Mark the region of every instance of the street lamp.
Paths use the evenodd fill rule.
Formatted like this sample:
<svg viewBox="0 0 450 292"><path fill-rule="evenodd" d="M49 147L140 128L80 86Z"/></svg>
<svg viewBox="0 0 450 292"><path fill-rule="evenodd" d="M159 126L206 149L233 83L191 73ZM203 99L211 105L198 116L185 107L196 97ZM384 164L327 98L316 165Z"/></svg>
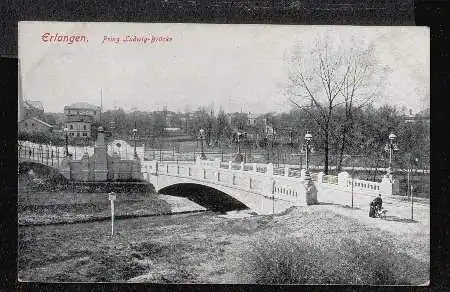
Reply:
<svg viewBox="0 0 450 292"><path fill-rule="evenodd" d="M69 156L68 145L68 128L66 127L64 128L65 138L65 148L66 156Z"/></svg>
<svg viewBox="0 0 450 292"><path fill-rule="evenodd" d="M200 132L201 146L201 159L206 159L206 154L205 156L203 143L205 136L204 138L204 134L205 130L202 128L198 131Z"/></svg>
<svg viewBox="0 0 450 292"><path fill-rule="evenodd" d="M136 148L136 134L138 130L135 128L131 131L133 132L134 148L134 158L136 159L138 158Z"/></svg>
<svg viewBox="0 0 450 292"><path fill-rule="evenodd" d="M392 161L393 151L397 151L399 150L398 146L394 141L397 137L395 134L391 133L390 133L388 137L390 142L385 145L385 151L388 151L389 153L389 165L387 171L387 175L391 176L392 174Z"/></svg>
<svg viewBox="0 0 450 292"><path fill-rule="evenodd" d="M242 134L239 130L237 133L237 138L238 150L238 154L240 154L240 137Z"/></svg>
<svg viewBox="0 0 450 292"><path fill-rule="evenodd" d="M311 135L308 130L304 138L305 138L306 146L306 172L310 171L309 170L309 158L310 144L309 146L311 139L312 141L312 135Z"/></svg>

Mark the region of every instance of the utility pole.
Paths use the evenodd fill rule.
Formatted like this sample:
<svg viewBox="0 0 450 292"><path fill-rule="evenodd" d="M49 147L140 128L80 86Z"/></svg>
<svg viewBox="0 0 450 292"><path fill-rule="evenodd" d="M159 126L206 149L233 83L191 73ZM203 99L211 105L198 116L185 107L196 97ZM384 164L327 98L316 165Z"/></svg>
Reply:
<svg viewBox="0 0 450 292"><path fill-rule="evenodd" d="M101 125L102 110L102 87L100 90L101 100L100 112L99 115L100 123Z"/></svg>
<svg viewBox="0 0 450 292"><path fill-rule="evenodd" d="M351 176L352 180L351 181L352 185L351 194L352 194L351 201L351 206L353 209L354 205L354 161L352 158L352 172Z"/></svg>
<svg viewBox="0 0 450 292"><path fill-rule="evenodd" d="M411 204L411 220L413 220L413 188L412 184L410 188Z"/></svg>

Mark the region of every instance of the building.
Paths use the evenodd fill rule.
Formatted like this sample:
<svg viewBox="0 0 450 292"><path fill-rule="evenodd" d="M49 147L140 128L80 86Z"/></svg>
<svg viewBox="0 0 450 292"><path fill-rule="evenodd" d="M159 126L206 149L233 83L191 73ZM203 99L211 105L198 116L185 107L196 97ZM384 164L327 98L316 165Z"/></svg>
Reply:
<svg viewBox="0 0 450 292"><path fill-rule="evenodd" d="M31 118L26 119L18 123L18 128L19 132L26 133L33 133L31 134L40 133L49 133L53 132L54 128L55 127L35 117L31 117Z"/></svg>
<svg viewBox="0 0 450 292"><path fill-rule="evenodd" d="M28 119L32 117L40 117L44 112L44 108L41 102L38 101L26 100L23 103L23 107L24 119Z"/></svg>
<svg viewBox="0 0 450 292"><path fill-rule="evenodd" d="M100 120L101 111L101 107L84 102L78 102L64 107L64 112L66 119L65 124L65 128L67 128L69 136L76 137L91 137L91 127L93 123Z"/></svg>
<svg viewBox="0 0 450 292"><path fill-rule="evenodd" d="M259 117L255 114L253 114L249 112L248 116L247 117L247 126L256 126L257 121L257 117Z"/></svg>
<svg viewBox="0 0 450 292"><path fill-rule="evenodd" d="M402 116L403 122L408 123L412 123L421 121L425 122L429 124L430 122L430 114L429 109L424 110L414 114L413 113L412 109L409 109L409 113L405 114Z"/></svg>

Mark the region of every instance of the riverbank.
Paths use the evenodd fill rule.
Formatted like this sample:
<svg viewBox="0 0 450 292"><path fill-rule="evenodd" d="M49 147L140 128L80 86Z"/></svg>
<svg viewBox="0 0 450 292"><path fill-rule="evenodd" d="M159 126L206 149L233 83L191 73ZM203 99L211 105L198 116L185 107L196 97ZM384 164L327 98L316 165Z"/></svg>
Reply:
<svg viewBox="0 0 450 292"><path fill-rule="evenodd" d="M19 181L18 204L18 223L20 226L58 224L72 224L93 221L110 220L111 215L110 202L108 199L108 193L101 192L96 193L61 191L37 191L24 181ZM116 194L115 207L115 218L119 220L129 218L144 216L151 216L195 212L202 212L207 209L185 198L156 194L152 192L126 192Z"/></svg>

